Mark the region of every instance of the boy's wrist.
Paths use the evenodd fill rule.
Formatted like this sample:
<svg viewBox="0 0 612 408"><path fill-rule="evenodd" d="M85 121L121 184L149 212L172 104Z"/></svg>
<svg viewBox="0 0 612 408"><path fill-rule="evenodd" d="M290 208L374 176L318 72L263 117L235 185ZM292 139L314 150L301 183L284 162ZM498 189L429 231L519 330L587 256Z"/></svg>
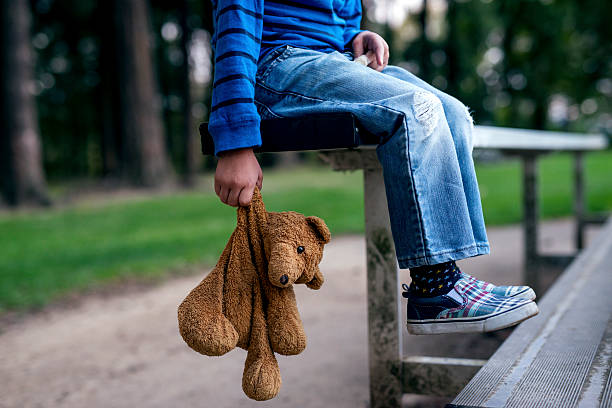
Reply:
<svg viewBox="0 0 612 408"><path fill-rule="evenodd" d="M220 158L229 157L233 157L247 155L254 154L253 152L253 148L251 147L247 147L245 148L241 148L222 151L218 153L218 157Z"/></svg>

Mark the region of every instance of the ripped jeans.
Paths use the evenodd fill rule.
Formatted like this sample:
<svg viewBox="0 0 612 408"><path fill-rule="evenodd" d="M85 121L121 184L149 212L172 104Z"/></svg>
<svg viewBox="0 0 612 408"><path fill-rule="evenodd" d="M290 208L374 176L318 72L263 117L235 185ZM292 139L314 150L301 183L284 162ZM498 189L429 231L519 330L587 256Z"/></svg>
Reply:
<svg viewBox="0 0 612 408"><path fill-rule="evenodd" d="M287 46L283 46L269 53L259 61L256 79L255 102L262 119L303 116L314 113L335 112L352 112L366 130L379 138L377 154L383 170L390 220L399 266L405 268L456 260L488 253L489 249L472 157L473 143L473 124L467 108L456 99L438 90L400 67L388 66L381 72L353 63L351 53L327 53Z"/></svg>

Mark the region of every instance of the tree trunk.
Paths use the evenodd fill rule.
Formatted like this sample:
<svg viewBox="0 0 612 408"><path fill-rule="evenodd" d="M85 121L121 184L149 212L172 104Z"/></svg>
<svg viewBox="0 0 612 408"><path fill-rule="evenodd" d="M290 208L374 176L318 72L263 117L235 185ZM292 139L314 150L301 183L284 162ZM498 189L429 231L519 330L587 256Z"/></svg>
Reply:
<svg viewBox="0 0 612 408"><path fill-rule="evenodd" d="M191 35L191 31L188 23L189 9L188 0L181 0L180 23L182 31L181 43L181 47L184 57L181 76L182 86L183 112L183 126L182 130L183 150L183 158L184 168L183 181L185 185L190 186L194 184L198 166L201 164L201 154L198 146L199 142L194 133L195 127L191 116L192 100L190 89L189 48L188 50Z"/></svg>
<svg viewBox="0 0 612 408"><path fill-rule="evenodd" d="M116 32L117 66L121 113L120 123L123 146L122 171L131 183L138 186L158 186L168 180L170 169L161 118L161 102L154 75L151 42L149 9L146 0L114 0L115 22Z"/></svg>
<svg viewBox="0 0 612 408"><path fill-rule="evenodd" d="M0 47L0 116L1 125L0 146L0 177L3 196L10 205L16 206L26 204L45 205L49 204L42 162L42 155L35 100L32 92L33 82L33 56L30 33L31 17L28 0L1 0L0 21L1 30Z"/></svg>
<svg viewBox="0 0 612 408"><path fill-rule="evenodd" d="M433 77L430 62L431 54L431 49L429 41L427 37L428 13L428 0L423 0L422 10L419 14L419 21L421 28L421 44L419 56L419 61L421 72L420 77L430 83Z"/></svg>
<svg viewBox="0 0 612 408"><path fill-rule="evenodd" d="M119 56L115 46L117 42L115 28L113 24L108 23L114 19L114 8L112 2L103 1L98 3L97 8L98 17L97 28L101 40L99 64L100 62L101 84L97 96L100 102L100 110L102 126L100 143L102 160L102 176L110 178L120 177L121 147L120 111L117 65L116 61Z"/></svg>

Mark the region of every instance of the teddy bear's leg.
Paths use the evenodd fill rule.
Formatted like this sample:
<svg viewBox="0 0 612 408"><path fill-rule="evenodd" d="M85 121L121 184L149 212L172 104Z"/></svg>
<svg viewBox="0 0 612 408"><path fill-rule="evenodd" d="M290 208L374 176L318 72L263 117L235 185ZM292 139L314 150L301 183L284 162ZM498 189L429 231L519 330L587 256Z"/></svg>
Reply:
<svg viewBox="0 0 612 408"><path fill-rule="evenodd" d="M220 356L235 348L239 338L238 334L232 324L223 314L223 276L229 254L229 243L216 267L201 281L199 285L190 292L178 308L178 316L179 330L184 340L191 348L200 353L211 356Z"/></svg>
<svg viewBox="0 0 612 408"><path fill-rule="evenodd" d="M261 289L256 287L254 296L253 315L251 332L247 357L243 374L242 383L243 390L249 398L260 401L268 400L276 396L280 390L281 382L281 376L277 361L270 346L267 327L264 315Z"/></svg>
<svg viewBox="0 0 612 408"><path fill-rule="evenodd" d="M270 341L273 351L283 355L295 355L300 353L306 348L306 336L298 310L293 287L281 288L269 285L267 293L268 295L267 320Z"/></svg>

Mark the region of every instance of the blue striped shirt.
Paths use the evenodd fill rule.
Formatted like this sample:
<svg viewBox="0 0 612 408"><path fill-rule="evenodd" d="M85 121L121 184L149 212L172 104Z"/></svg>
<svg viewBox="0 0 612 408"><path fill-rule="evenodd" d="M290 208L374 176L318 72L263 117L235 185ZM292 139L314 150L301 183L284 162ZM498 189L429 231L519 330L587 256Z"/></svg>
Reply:
<svg viewBox="0 0 612 408"><path fill-rule="evenodd" d="M215 31L212 40L215 57L212 103L209 119L209 130L214 140L216 154L223 151L261 145L260 118L254 105L255 79L258 59L283 44L325 52L342 51L350 48L351 40L360 32L361 0L264 0L242 0L212 0Z"/></svg>

